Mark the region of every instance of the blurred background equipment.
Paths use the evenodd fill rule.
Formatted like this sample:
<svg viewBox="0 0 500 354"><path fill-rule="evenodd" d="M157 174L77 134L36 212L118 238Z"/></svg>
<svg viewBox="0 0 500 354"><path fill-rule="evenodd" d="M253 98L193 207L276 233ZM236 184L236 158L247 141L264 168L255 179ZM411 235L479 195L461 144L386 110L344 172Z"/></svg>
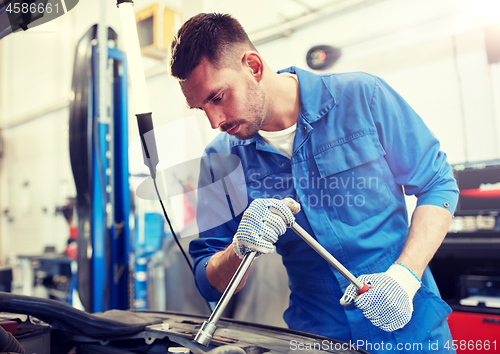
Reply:
<svg viewBox="0 0 500 354"><path fill-rule="evenodd" d="M93 25L81 39L76 49L72 85L72 100L70 106L69 135L71 163L77 192L76 201L76 209L78 220L78 271L77 286L81 301L85 309L90 312L100 312L109 309L128 309L132 300L130 289L130 233L129 216L131 212L128 160L128 117L127 72L124 53L116 48L117 35L113 29L107 28L103 38L99 36L98 25ZM105 55L104 68L99 65L103 50L98 44L104 42Z"/></svg>
<svg viewBox="0 0 500 354"><path fill-rule="evenodd" d="M340 57L341 55L341 50L335 47L327 45L319 45L311 48L307 53L306 58L307 64L311 69L316 70L325 70L331 68Z"/></svg>
<svg viewBox="0 0 500 354"><path fill-rule="evenodd" d="M74 8L80 0L3 0L0 3L0 39L10 34L21 30L25 31L31 28L38 26L55 19Z"/></svg>
<svg viewBox="0 0 500 354"><path fill-rule="evenodd" d="M458 164L453 166L454 173L460 192L459 197L459 201L455 215L458 216L492 216L497 220L494 229L500 232L500 160L493 160L491 161L481 161L472 163Z"/></svg>
<svg viewBox="0 0 500 354"><path fill-rule="evenodd" d="M443 298L448 302L454 311L448 318L450 329L455 340L477 343L486 343L494 337L500 320L500 260L498 256L500 249L500 159L452 164L453 171L460 191L458 205L447 235L430 265ZM464 352L462 347L458 352Z"/></svg>
<svg viewBox="0 0 500 354"><path fill-rule="evenodd" d="M42 1L34 5L41 5L41 9L35 7L35 11L22 11L23 4L29 5L34 4L34 1L6 0L0 4L0 39L11 33L21 30L27 30L29 25L33 22L43 17L45 13L45 9L47 2L47 0Z"/></svg>
<svg viewBox="0 0 500 354"><path fill-rule="evenodd" d="M135 16L139 41L142 54L155 59L162 60L168 58L168 53L171 42L175 34L176 30L181 24L181 16L179 12L166 6L162 3L155 3L135 12Z"/></svg>

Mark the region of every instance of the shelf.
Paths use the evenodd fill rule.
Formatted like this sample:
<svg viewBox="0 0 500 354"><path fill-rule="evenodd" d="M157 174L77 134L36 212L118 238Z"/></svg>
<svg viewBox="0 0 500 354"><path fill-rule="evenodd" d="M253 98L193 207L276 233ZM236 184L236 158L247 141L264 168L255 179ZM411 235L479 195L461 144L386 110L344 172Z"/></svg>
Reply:
<svg viewBox="0 0 500 354"><path fill-rule="evenodd" d="M500 232L488 231L479 231L475 232L448 233L441 246L438 250L434 258L441 258L445 257L475 259L475 258L486 259L497 259L500 251Z"/></svg>

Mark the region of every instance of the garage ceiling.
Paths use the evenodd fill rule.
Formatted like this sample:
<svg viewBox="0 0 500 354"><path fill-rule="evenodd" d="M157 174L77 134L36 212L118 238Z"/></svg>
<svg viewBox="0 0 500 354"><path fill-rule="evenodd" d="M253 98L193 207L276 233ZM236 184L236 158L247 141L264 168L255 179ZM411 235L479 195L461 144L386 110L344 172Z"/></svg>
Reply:
<svg viewBox="0 0 500 354"><path fill-rule="evenodd" d="M229 13L239 20L249 35L253 43L257 45L261 44L276 38L286 36L298 28L312 24L324 18L342 14L385 0L259 0L247 1L219 0L214 3L216 12Z"/></svg>
<svg viewBox="0 0 500 354"><path fill-rule="evenodd" d="M235 17L240 21L248 33L254 33L259 31L303 16L332 6L351 3L359 3L359 0L263 0L245 1L223 0L218 0L217 5L218 11L232 14Z"/></svg>

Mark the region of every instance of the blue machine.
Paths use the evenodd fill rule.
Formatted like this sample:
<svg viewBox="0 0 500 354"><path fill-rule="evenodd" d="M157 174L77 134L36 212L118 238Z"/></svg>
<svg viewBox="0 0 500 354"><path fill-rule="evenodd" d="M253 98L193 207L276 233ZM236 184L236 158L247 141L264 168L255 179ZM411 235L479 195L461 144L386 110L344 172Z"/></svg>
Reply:
<svg viewBox="0 0 500 354"><path fill-rule="evenodd" d="M94 183L93 194L93 294L93 312L100 312L107 309L129 309L129 279L130 229L129 225L130 203L130 196L128 158L128 128L127 89L128 85L125 54L116 48L108 48L108 58L113 60L114 81L112 85L113 99L113 110L110 122L96 121L97 128L94 136L95 144L93 151L94 159L93 179ZM96 80L95 76L98 72L98 58L95 45L92 50L93 72L93 101L94 123L98 118ZM111 224L106 218L112 218Z"/></svg>
<svg viewBox="0 0 500 354"><path fill-rule="evenodd" d="M131 212L131 196L129 184L128 149L128 85L126 59L125 54L116 48L107 48L108 75L103 78L106 82L106 94L110 97L109 108L106 117L99 117L98 103L99 59L96 41L98 25L94 25L81 39L76 49L72 88L74 96L70 106L70 156L77 193L76 208L78 219L78 267L77 286L81 302L87 312L100 312L112 309L129 309L132 302L130 287L132 274L129 216ZM116 41L117 35L112 29L108 28L109 41Z"/></svg>
<svg viewBox="0 0 500 354"><path fill-rule="evenodd" d="M135 228L134 246L135 264L134 290L135 296L134 303L134 307L139 310L148 308L148 298L147 294L148 276L148 264L151 260L151 256L160 249L166 236L164 228L164 219L162 215L158 213L145 213L136 217Z"/></svg>

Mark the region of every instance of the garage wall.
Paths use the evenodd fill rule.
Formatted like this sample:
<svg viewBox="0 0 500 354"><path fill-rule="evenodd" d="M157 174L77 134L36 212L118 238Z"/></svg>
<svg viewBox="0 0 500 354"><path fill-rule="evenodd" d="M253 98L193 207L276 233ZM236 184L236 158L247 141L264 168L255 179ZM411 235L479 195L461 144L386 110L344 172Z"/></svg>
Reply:
<svg viewBox="0 0 500 354"><path fill-rule="evenodd" d="M1 41L2 50L0 116L5 148L4 157L1 162L0 185L0 202L2 214L0 218L0 249L2 261L10 252L23 255L43 252L44 246L56 246L58 251L62 251L69 233L67 224L63 217L55 215L55 206L64 204L67 196L74 195L74 186L69 165L68 134L68 98L73 54L72 50L75 33L75 24L67 17L63 16L57 20L24 33L13 34Z"/></svg>
<svg viewBox="0 0 500 354"><path fill-rule="evenodd" d="M492 4L487 1L449 0L432 1L386 0L369 2L364 6L319 20L272 42L259 44L258 48L271 68L276 70L292 65L307 68L304 55L312 45L329 44L341 47L342 56L330 72L365 71L383 77L412 105L439 138L452 163L500 158L500 112L499 105L500 71L497 64L488 65L485 48L484 27L494 22L491 11L477 11L470 5ZM14 34L0 41L0 125L5 143L5 153L0 163L0 260L4 260L9 253L26 254L40 253L46 245L54 245L59 252L64 249L68 233L66 222L61 215L54 215L55 207L64 203L67 197L75 195L68 148L68 99L73 65L74 49L78 40L99 18L100 0L82 0L71 12L53 21L24 33ZM292 1L177 0L162 2L182 10L185 19L199 11L233 12L252 36L258 35L261 29L273 23L286 21L288 12L302 5ZM148 88L157 126L189 115L177 83L166 75L164 63L146 61L146 67L155 69L148 79ZM107 22L120 34L120 26L114 1L106 1ZM204 117L198 113L196 117L204 144L208 143L218 132L211 131ZM138 135L134 119L130 119L131 142ZM135 2L138 9L155 1L139 0Z"/></svg>
<svg viewBox="0 0 500 354"><path fill-rule="evenodd" d="M363 71L382 77L402 95L422 117L440 140L452 163L500 158L499 139L500 112L494 111L500 96L493 88L498 84L498 65L489 65L487 60L484 31L484 25L469 18L471 14L470 2L466 1L383 1L365 8L331 20L325 20L294 33L290 37L263 44L258 48L274 69L294 65L307 69L305 54L312 45L329 44L341 48L342 56L330 72Z"/></svg>

